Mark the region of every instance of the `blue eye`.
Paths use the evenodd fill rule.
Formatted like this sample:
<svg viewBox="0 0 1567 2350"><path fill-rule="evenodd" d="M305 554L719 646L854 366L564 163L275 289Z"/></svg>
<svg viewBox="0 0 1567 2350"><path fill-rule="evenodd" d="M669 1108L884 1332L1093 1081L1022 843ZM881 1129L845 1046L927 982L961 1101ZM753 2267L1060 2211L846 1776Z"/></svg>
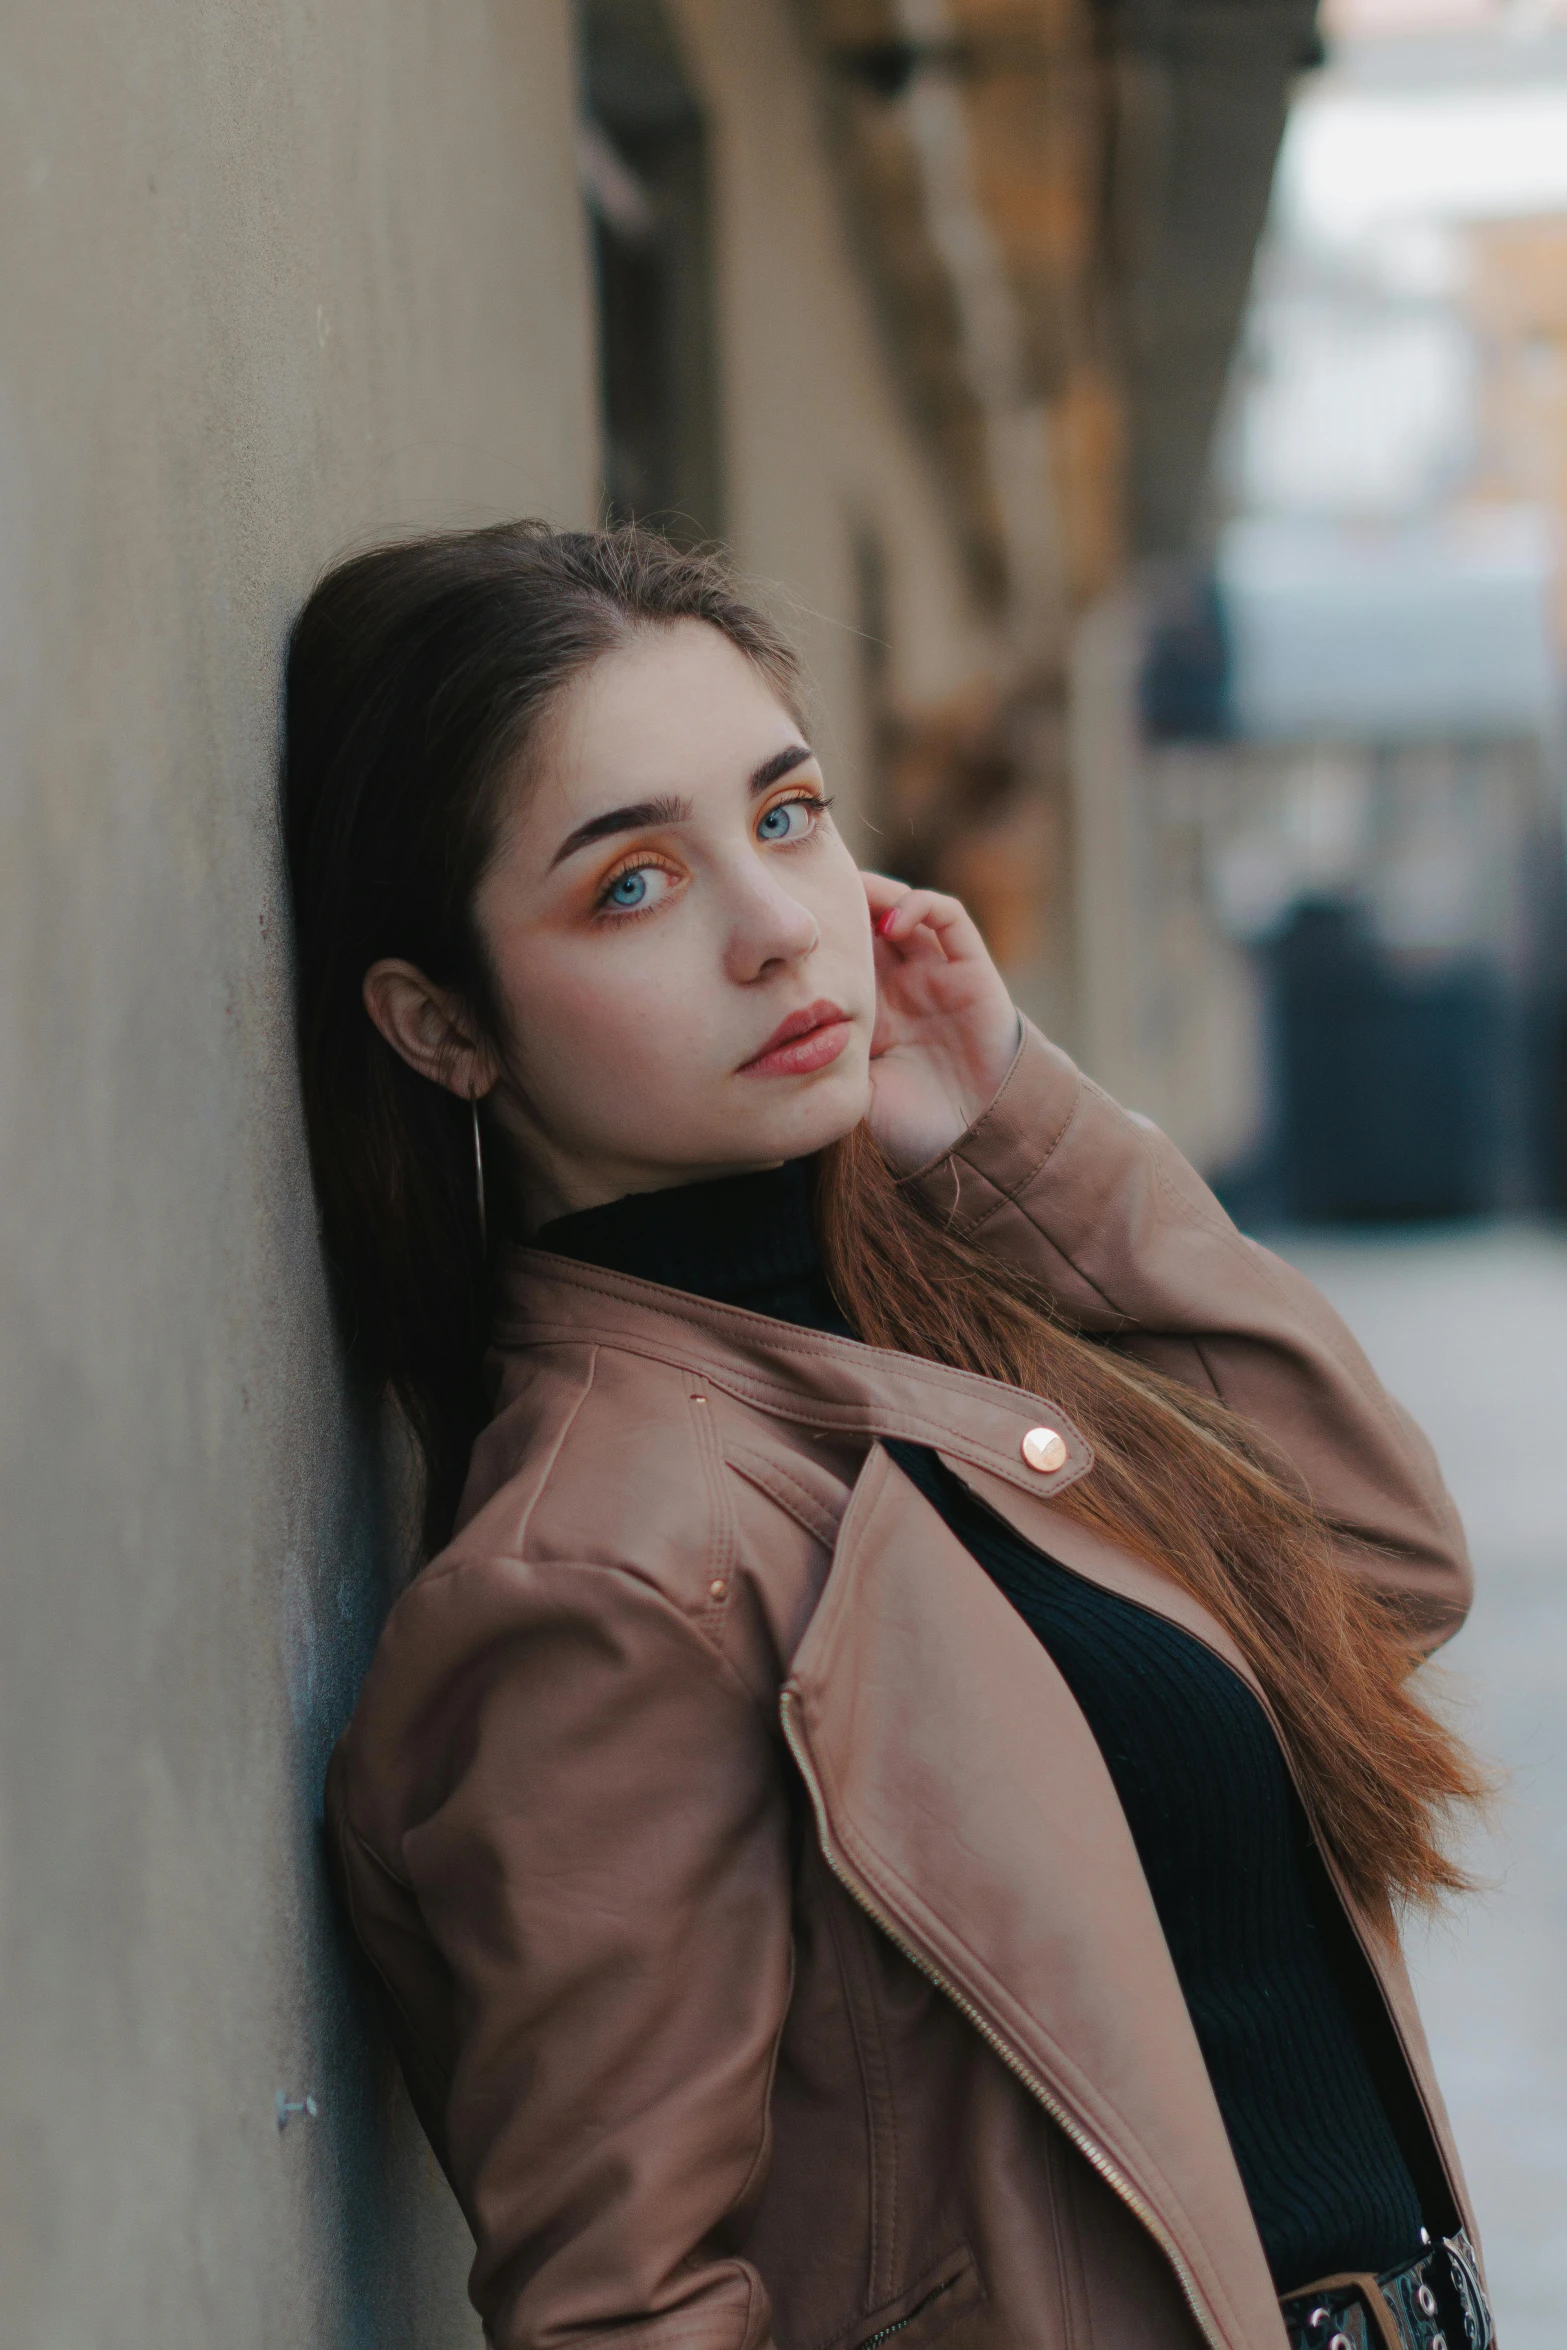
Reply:
<svg viewBox="0 0 1567 2350"><path fill-rule="evenodd" d="M651 911L667 901L682 884L681 877L658 861L624 868L605 884L597 900L597 907L602 912L642 913Z"/></svg>
<svg viewBox="0 0 1567 2350"><path fill-rule="evenodd" d="M797 799L777 803L764 814L757 825L758 838L774 842L801 835L808 829L817 804L813 800Z"/></svg>

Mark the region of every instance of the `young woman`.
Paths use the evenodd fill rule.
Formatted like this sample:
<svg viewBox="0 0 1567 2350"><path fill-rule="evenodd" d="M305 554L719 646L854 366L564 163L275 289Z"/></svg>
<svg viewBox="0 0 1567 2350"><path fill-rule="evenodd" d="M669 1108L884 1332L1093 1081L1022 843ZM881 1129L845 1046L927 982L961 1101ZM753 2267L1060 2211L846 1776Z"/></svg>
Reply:
<svg viewBox="0 0 1567 2350"><path fill-rule="evenodd" d="M327 577L297 622L287 672L287 831L298 935L305 1092L327 1238L357 1351L400 1406L423 1465L428 1562L393 1611L328 1787L335 1860L417 2107L477 2236L472 2296L500 2350L635 2343L637 2350L1092 2350L1476 2350L1490 2339L1464 2187L1398 1950L1396 1914L1460 1884L1439 1835L1476 1773L1409 1689L1410 1669L1461 1622L1470 1589L1460 1530L1427 1448L1310 1287L1235 1230L1167 1141L1109 1101L1019 1015L960 905L857 870L834 827L787 648L714 567L643 537L516 525L364 554Z"/></svg>

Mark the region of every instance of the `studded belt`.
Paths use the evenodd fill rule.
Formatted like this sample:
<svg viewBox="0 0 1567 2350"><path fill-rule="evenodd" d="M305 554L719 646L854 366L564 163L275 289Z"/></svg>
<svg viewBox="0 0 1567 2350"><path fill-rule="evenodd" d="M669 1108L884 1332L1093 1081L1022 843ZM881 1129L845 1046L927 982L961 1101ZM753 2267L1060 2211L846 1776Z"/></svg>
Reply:
<svg viewBox="0 0 1567 2350"><path fill-rule="evenodd" d="M1404 2266L1381 2275L1344 2274L1330 2277L1280 2301L1291 2350L1494 2350L1494 2328L1474 2249L1462 2229Z"/></svg>

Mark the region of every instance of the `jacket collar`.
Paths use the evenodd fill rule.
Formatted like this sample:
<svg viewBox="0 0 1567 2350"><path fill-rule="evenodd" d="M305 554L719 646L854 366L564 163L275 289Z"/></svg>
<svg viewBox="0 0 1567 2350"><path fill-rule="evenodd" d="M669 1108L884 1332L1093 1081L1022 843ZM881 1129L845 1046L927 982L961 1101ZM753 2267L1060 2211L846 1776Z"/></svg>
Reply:
<svg viewBox="0 0 1567 2350"><path fill-rule="evenodd" d="M537 1250L518 1249L502 1260L501 1305L492 1330L500 1354L571 1341L601 1344L679 1367L764 1412L797 1424L847 1434L898 1438L929 1445L1027 1497L1055 1497L1092 1467L1092 1448L1057 1405L987 1378L836 1337ZM1066 1459L1054 1473L1034 1470L1022 1454L1023 1437L1041 1424L1057 1431L1066 1446Z"/></svg>
<svg viewBox="0 0 1567 2350"><path fill-rule="evenodd" d="M502 1306L493 1329L501 1353L571 1340L608 1345L679 1366L736 1398L801 1426L930 1444L983 1501L1027 1540L1089 1579L1169 1619L1208 1644L1259 1695L1257 1680L1237 1644L1206 1608L1161 1572L1051 1506L1094 1465L1091 1445L1057 1404L990 1379L817 1331L546 1252L517 1248L503 1262ZM1022 1438L1041 1424L1055 1429L1067 1447L1067 1459L1054 1474L1033 1470L1022 1454Z"/></svg>

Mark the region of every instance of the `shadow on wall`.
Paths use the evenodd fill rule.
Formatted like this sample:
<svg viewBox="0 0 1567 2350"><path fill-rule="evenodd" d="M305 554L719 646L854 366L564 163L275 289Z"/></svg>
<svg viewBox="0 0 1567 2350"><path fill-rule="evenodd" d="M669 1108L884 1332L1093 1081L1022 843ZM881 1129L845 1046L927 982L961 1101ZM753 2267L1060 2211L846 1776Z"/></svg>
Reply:
<svg viewBox="0 0 1567 2350"><path fill-rule="evenodd" d="M334 2344L345 2350L478 2350L481 2329L465 2292L473 2241L413 2112L379 2016L379 1992L332 1890L322 1814L322 1789L333 1746L352 1712L381 1627L402 1580L396 1566L411 1551L408 1464L394 1431L362 1395L350 1402L334 1524L322 1530L314 1582L296 1561L285 1605L283 1644L297 1796L298 1880L308 1891L310 1930L305 1974L314 1991L315 2073L291 2089L295 2102L314 2093L319 2112L285 2116L284 2133L306 2138L305 2225L319 2240L322 2272L335 2280Z"/></svg>

